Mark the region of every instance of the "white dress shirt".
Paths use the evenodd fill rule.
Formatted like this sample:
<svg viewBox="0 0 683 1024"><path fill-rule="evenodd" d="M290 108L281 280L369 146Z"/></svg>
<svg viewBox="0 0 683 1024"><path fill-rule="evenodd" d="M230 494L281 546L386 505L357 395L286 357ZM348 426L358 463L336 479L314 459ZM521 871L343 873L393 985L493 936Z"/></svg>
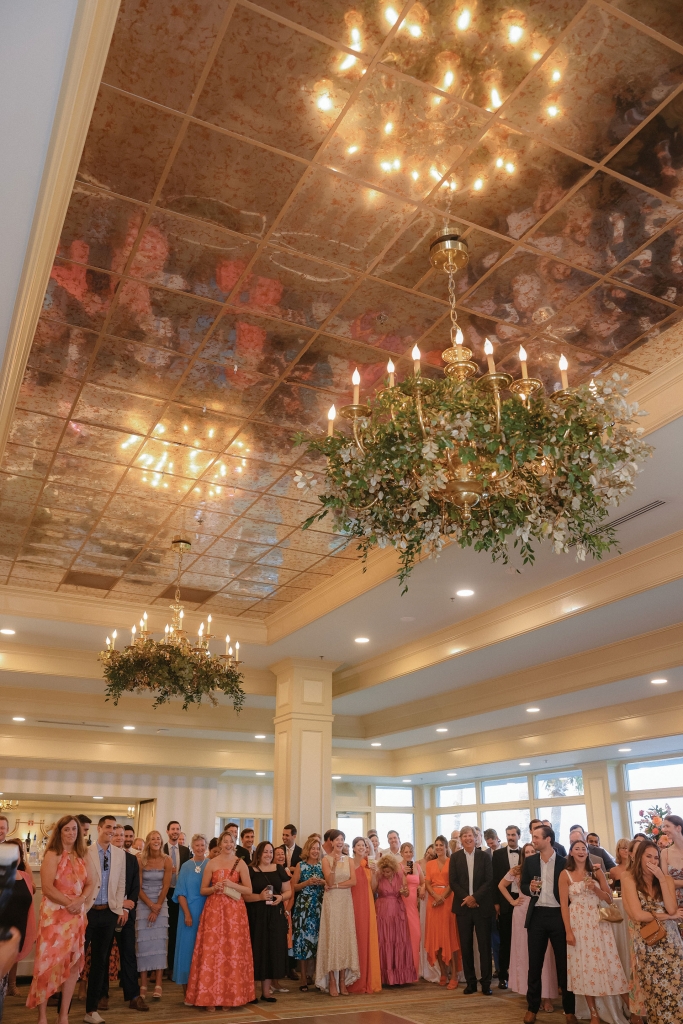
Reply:
<svg viewBox="0 0 683 1024"><path fill-rule="evenodd" d="M473 895L473 880L474 862L476 849L469 853L464 851L467 861L469 881L469 895Z"/></svg>
<svg viewBox="0 0 683 1024"><path fill-rule="evenodd" d="M286 866L291 868L291 862L292 858L295 848L295 843L290 847L285 845L284 849L286 861Z"/></svg>
<svg viewBox="0 0 683 1024"><path fill-rule="evenodd" d="M556 899L554 893L554 878L555 872L556 852L554 851L547 863L540 856L542 886L541 893L536 905L541 907L552 908L559 908L560 905Z"/></svg>
<svg viewBox="0 0 683 1024"><path fill-rule="evenodd" d="M520 853L519 849L513 850L506 846L510 870L519 864ZM520 891L517 880L512 880L510 887L511 892L519 895Z"/></svg>

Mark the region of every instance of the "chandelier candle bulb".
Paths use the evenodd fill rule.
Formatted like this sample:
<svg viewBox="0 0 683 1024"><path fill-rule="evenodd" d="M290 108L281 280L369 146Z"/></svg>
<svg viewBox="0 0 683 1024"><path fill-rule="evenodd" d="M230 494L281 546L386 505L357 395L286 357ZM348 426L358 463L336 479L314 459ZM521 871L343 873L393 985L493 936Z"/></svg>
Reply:
<svg viewBox="0 0 683 1024"><path fill-rule="evenodd" d="M392 388L395 386L395 368L393 363L391 359L390 359L387 365L387 370L389 377L389 387Z"/></svg>
<svg viewBox="0 0 683 1024"><path fill-rule="evenodd" d="M230 635L227 635L225 639L226 649L226 656L230 653L229 649L230 639Z"/></svg>
<svg viewBox="0 0 683 1024"><path fill-rule="evenodd" d="M420 376L420 365L421 353L416 343L413 349L411 355L413 360L414 376Z"/></svg>
<svg viewBox="0 0 683 1024"><path fill-rule="evenodd" d="M360 404L360 375L357 367L352 375L353 393L353 404L357 406Z"/></svg>
<svg viewBox="0 0 683 1024"><path fill-rule="evenodd" d="M116 646L117 631L115 629L112 634L112 650L115 650Z"/></svg>
<svg viewBox="0 0 683 1024"><path fill-rule="evenodd" d="M109 636L107 636L106 639L107 649L110 650L111 648L111 640Z"/></svg>
<svg viewBox="0 0 683 1024"><path fill-rule="evenodd" d="M240 645L238 641L236 641L235 646L235 659L236 663L239 663L239 649Z"/></svg>
<svg viewBox="0 0 683 1024"><path fill-rule="evenodd" d="M131 638L131 643L135 642L136 627L134 624L131 630L132 637Z"/></svg>
<svg viewBox="0 0 683 1024"><path fill-rule="evenodd" d="M569 386L568 383L568 362L565 356L562 354L559 361L559 367L561 374L561 382L563 390L567 390Z"/></svg>
<svg viewBox="0 0 683 1024"><path fill-rule="evenodd" d="M455 340L456 346L462 346L464 341L463 331L458 327L456 331Z"/></svg>
<svg viewBox="0 0 683 1024"><path fill-rule="evenodd" d="M334 422L336 418L336 409L334 403L330 408L327 415L328 420L327 437L334 437Z"/></svg>
<svg viewBox="0 0 683 1024"><path fill-rule="evenodd" d="M527 358L527 354L524 348L520 345L519 354L519 361L520 359L522 378L524 379L528 379Z"/></svg>
<svg viewBox="0 0 683 1024"><path fill-rule="evenodd" d="M493 345L487 337L484 346L484 350L487 358L488 372L492 374L496 372L495 364L493 356Z"/></svg>

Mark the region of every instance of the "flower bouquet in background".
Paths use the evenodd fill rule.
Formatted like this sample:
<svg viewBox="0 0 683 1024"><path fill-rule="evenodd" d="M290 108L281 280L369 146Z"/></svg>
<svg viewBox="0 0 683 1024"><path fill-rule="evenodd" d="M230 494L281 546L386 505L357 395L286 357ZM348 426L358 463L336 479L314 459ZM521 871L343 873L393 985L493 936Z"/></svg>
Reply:
<svg viewBox="0 0 683 1024"><path fill-rule="evenodd" d="M648 836L652 841L662 848L670 845L668 838L663 832L662 827L663 820L665 816L671 813L671 808L667 803L663 807L655 805L647 810L647 812L643 810L639 811L640 816L639 820L635 821L636 830L641 832Z"/></svg>

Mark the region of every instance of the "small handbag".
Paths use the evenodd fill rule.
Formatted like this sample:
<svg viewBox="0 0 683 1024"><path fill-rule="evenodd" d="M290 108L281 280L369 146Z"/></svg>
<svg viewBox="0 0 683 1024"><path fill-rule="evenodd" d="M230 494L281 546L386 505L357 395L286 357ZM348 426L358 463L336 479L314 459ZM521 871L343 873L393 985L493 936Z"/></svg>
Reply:
<svg viewBox="0 0 683 1024"><path fill-rule="evenodd" d="M667 935L666 929L658 920L653 918L654 920L640 924L640 934L644 943L649 946L655 945L665 939Z"/></svg>
<svg viewBox="0 0 683 1024"><path fill-rule="evenodd" d="M618 908L611 904L599 907L599 917L600 921L608 922L617 924L623 922L623 917L619 911Z"/></svg>

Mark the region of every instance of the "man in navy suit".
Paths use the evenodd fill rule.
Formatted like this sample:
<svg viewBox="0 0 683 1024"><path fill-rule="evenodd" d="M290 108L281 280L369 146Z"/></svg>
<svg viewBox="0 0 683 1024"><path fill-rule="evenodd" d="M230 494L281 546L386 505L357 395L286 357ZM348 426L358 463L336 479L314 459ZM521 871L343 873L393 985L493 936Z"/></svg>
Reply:
<svg viewBox="0 0 683 1024"><path fill-rule="evenodd" d="M544 960L549 940L554 952L557 972L558 984L562 991L562 1000L567 1024L576 1024L574 994L567 990L567 951L566 934L561 912L558 881L567 860L558 854L554 848L555 836L553 829L549 825L536 825L532 833L532 842L537 853L526 858L523 867L520 887L522 892L530 898L526 919L529 965L527 995L528 1011L524 1018L525 1024L534 1024L540 1006L542 993L541 978Z"/></svg>

